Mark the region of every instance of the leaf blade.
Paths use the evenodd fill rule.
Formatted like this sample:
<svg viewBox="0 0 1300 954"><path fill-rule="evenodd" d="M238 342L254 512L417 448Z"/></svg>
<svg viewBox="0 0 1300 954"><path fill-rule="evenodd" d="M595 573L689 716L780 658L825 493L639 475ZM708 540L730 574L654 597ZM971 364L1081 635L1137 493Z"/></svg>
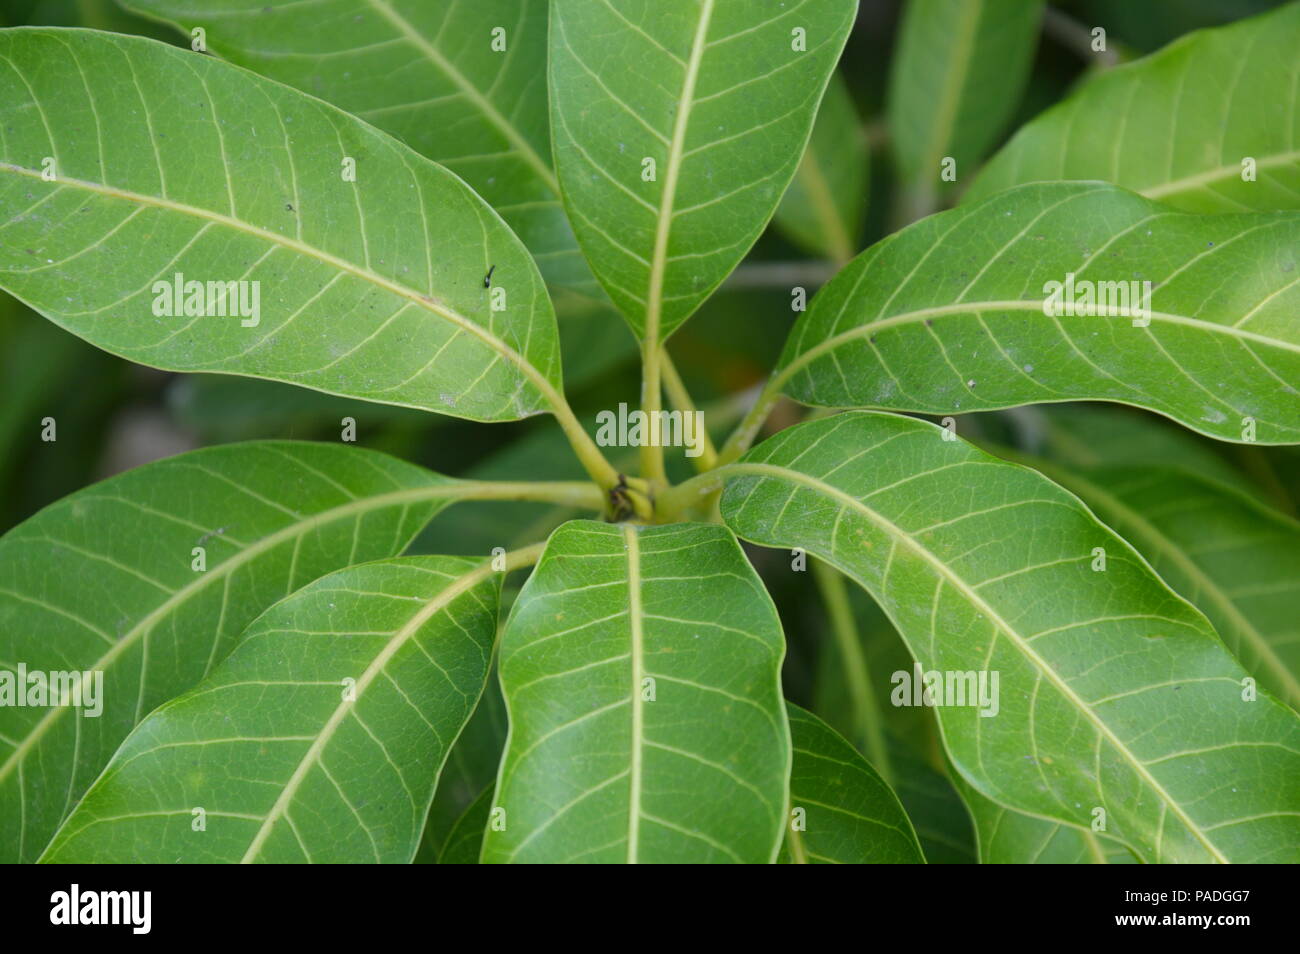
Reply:
<svg viewBox="0 0 1300 954"><path fill-rule="evenodd" d="M1135 864L1135 858L1124 846L1090 830L1038 818L1013 811L989 799L973 788L958 773L954 782L975 824L979 864Z"/></svg>
<svg viewBox="0 0 1300 954"><path fill-rule="evenodd" d="M500 677L510 716L510 733L497 784L494 807L505 809L505 829L486 832L483 863L546 861L635 861L694 860L771 862L780 845L790 756L788 728L779 691L779 668L784 646L774 608L732 536L721 527L689 524L639 528L574 520L558 529L516 603L501 640ZM709 580L709 599L701 602L704 580Z"/></svg>
<svg viewBox="0 0 1300 954"><path fill-rule="evenodd" d="M1255 860L1293 855L1300 793L1294 783L1300 726L1294 714L1263 693L1253 702L1240 697L1242 672L1200 614L1165 587L1144 562L1072 497L1037 474L997 461L926 424L892 415L853 412L793 427L756 448L732 470L721 503L724 520L745 538L764 545L801 546L857 579L887 611L922 668L943 671L1001 671L1009 689L1001 703L1015 718L985 719L971 706L940 706L938 714L949 756L968 782L1003 804L1079 826L1093 805L1107 810L1110 832L1145 859ZM1109 583L1088 568L1094 543L1106 549ZM844 469L887 442L892 449L853 471ZM1013 522L1028 512L1039 531L1029 536ZM1031 594L1069 593L1066 608ZM1205 777L1224 785L1206 795ZM1152 705L1166 715L1152 728ZM938 627L961 636L939 639Z"/></svg>
<svg viewBox="0 0 1300 954"><path fill-rule="evenodd" d="M1300 245L1300 217L1292 213L1202 216L1179 213L1108 185L1060 183L1020 186L978 204L930 217L886 239L860 255L821 291L791 333L772 384L803 403L834 407L874 407L942 414L1069 400L1106 400L1148 408L1219 440L1245 441L1246 418L1254 419L1261 444L1300 441L1300 393L1288 381L1300 376L1300 338L1290 317L1300 299L1294 248ZM1116 303L1139 278L1153 283L1146 326L1136 303L1117 314L1046 314L1053 282L1104 291Z"/></svg>
<svg viewBox="0 0 1300 954"><path fill-rule="evenodd" d="M533 261L504 223L456 177L335 108L225 64L148 40L85 31L20 28L0 34L0 83L9 124L0 159L0 205L15 212L0 230L0 284L72 332L113 353L170 370L210 370L272 378L338 394L483 420L511 420L558 406L560 373L554 314ZM238 308L206 283L243 282ZM494 311L490 297L508 287L507 307ZM41 156L54 162L55 181L42 179ZM414 200L414 209L395 200L392 182ZM484 277L493 263L498 289L486 289ZM190 143L201 143L201 160L189 156ZM431 229L428 207L436 208L438 229ZM279 142L257 129L282 131Z"/></svg>
<svg viewBox="0 0 1300 954"><path fill-rule="evenodd" d="M128 7L169 23L186 34L201 25L214 52L245 68L322 98L393 135L423 155L451 169L495 207L536 258L546 280L593 294L601 292L582 258L560 204L558 183L551 168L545 85L534 81L546 69L546 4L540 0L478 0L472 5L339 0L315 5L242 5L234 0L219 0L196 12L185 0L129 0ZM505 50L492 49L492 36L483 24L501 28ZM482 37L475 43L454 42L467 36ZM454 127L458 135L441 134Z"/></svg>
<svg viewBox="0 0 1300 954"><path fill-rule="evenodd" d="M695 4L655 8L627 1L579 0L552 6L550 78L553 147L564 200L578 240L594 272L639 337L661 341L681 324L731 271L760 234L795 171L811 130L816 106L845 41L856 10L854 0L809 0L778 14L755 2L720 4L707 0ZM650 74L672 77L668 84L644 82L623 60L608 58L610 34L619 38ZM754 148L710 155L714 147L756 136ZM794 28L806 29L806 52L792 49ZM738 240L718 245L719 221ZM655 162L654 178L646 181L644 159ZM723 133L714 139L702 138L704 131ZM779 139L770 129L782 123Z"/></svg>
<svg viewBox="0 0 1300 954"><path fill-rule="evenodd" d="M1297 651L1293 601L1287 597L1300 582L1300 524L1253 500L1200 477L1166 468L1137 468L1117 466L1089 469L1066 469L1032 459L1027 462L1079 497L1138 550L1164 580L1203 612L1243 665L1292 708L1300 707L1300 655Z"/></svg>
<svg viewBox="0 0 1300 954"><path fill-rule="evenodd" d="M980 173L963 200L978 201L1000 190L1026 182L1061 179L1109 181L1186 211L1211 213L1300 208L1300 99L1294 83L1294 48L1300 33L1300 8L1289 4L1250 19L1185 35L1155 54L1094 76L1068 98L1023 127ZM1255 158L1257 182L1242 180L1244 157ZM1102 142L1113 140L1111 149L1074 148L1074 142ZM1278 93L1289 89L1289 101Z"/></svg>
<svg viewBox="0 0 1300 954"><path fill-rule="evenodd" d="M790 798L791 810L804 809L806 826L802 831L789 824L778 862L852 864L925 862L915 831L899 799L870 764L848 742L817 716L787 702L794 754Z"/></svg>
<svg viewBox="0 0 1300 954"><path fill-rule="evenodd" d="M0 848L7 859L32 860L132 727L153 708L196 683L229 650L238 634L261 610L303 582L359 559L396 555L452 496L454 482L372 451L337 446L269 442L207 448L142 467L72 494L0 537L0 657L11 672L20 662L35 671L102 672L110 689L92 728L78 709L50 708L44 715L19 707L0 707L4 757L0 767ZM204 571L193 571L194 547L204 547Z"/></svg>
<svg viewBox="0 0 1300 954"><path fill-rule="evenodd" d="M367 842L375 862L409 862L416 852L436 780L454 739L468 719L486 681L494 636L501 575L482 563L454 557L409 557L351 567L320 578L274 606L252 623L235 651L203 683L157 710L135 730L56 835L42 860L55 863L111 860L232 862L351 861L366 857ZM193 827L194 806L203 809L207 827ZM169 780L160 794L157 779Z"/></svg>

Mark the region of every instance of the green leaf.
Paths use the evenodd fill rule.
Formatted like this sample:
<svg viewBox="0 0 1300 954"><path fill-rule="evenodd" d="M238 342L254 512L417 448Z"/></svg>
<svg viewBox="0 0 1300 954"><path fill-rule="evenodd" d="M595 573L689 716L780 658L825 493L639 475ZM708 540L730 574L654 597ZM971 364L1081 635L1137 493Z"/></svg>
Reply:
<svg viewBox="0 0 1300 954"><path fill-rule="evenodd" d="M975 823L980 864L1135 864L1134 856L1121 844L1090 830L1030 816L1013 811L985 797L956 775L955 781Z"/></svg>
<svg viewBox="0 0 1300 954"><path fill-rule="evenodd" d="M1267 14L1220 28L1188 34L1158 53L1094 76L1066 99L1023 127L976 178L965 199L978 200L1016 184L1047 180L1106 180L1190 212L1227 212L1300 208L1300 88L1296 84L1296 49L1300 41L1300 4L1291 3ZM1254 159L1256 181L1243 181L1243 159Z"/></svg>
<svg viewBox="0 0 1300 954"><path fill-rule="evenodd" d="M470 716L486 681L496 626L501 575L488 564L455 557L409 557L355 566L323 577L272 607L249 626L235 651L200 685L156 710L130 736L54 838L42 860L50 862L344 862L409 863L415 854L438 776L451 745Z"/></svg>
<svg viewBox="0 0 1300 954"><path fill-rule="evenodd" d="M1037 43L1037 32L1044 4L1035 0L909 0L905 9L892 65L887 110L893 152L905 181L931 195L939 189L942 160L955 159L958 182L969 173L1000 134L1015 111L1026 84Z"/></svg>
<svg viewBox="0 0 1300 954"><path fill-rule="evenodd" d="M772 386L807 404L834 407L868 406L941 414L1077 399L1117 401L1152 409L1202 433L1224 440L1249 440L1246 418L1252 418L1259 443L1300 442L1300 393L1291 382L1300 380L1300 329L1293 318L1300 303L1300 213L1201 216L1178 213L1109 185L1061 184L1024 185L968 207L929 217L871 247L821 290L792 332ZM1076 283L1152 281L1149 325L1139 316L1046 315L1051 282L1065 283L1071 273Z"/></svg>
<svg viewBox="0 0 1300 954"><path fill-rule="evenodd" d="M779 858L780 863L868 864L873 863L925 863L914 829L897 797L870 764L847 741L816 716L787 702L794 755L790 786L791 818Z"/></svg>
<svg viewBox="0 0 1300 954"><path fill-rule="evenodd" d="M856 12L856 0L808 0L779 9L758 0L702 0L654 5L642 0L569 0L551 6L550 62L551 120L556 165L569 218L593 272L641 338L660 341L686 320L734 268L761 233L796 170L808 139L820 97L843 47Z"/></svg>
<svg viewBox="0 0 1300 954"><path fill-rule="evenodd" d="M495 787L490 784L473 801L455 823L438 857L437 864L478 864L485 832L490 819Z"/></svg>
<svg viewBox="0 0 1300 954"><path fill-rule="evenodd" d="M794 241L813 253L841 263L846 262L858 251L866 210L869 182L866 132L858 115L843 77L835 73L828 84L809 142L794 177L775 211L774 223Z"/></svg>
<svg viewBox="0 0 1300 954"><path fill-rule="evenodd" d="M1011 808L1076 825L1091 825L1093 808L1105 809L1109 833L1145 861L1295 861L1300 843L1300 719L1264 692L1255 697L1243 689L1245 674L1198 612L1166 587L1140 556L1073 497L1036 472L998 460L924 422L892 415L852 412L786 429L731 466L721 505L724 520L742 537L767 546L801 546L864 585L885 610L924 670L981 677L996 706L959 704L936 708L947 749L957 770L982 793ZM1097 571L1099 548L1105 553L1104 571Z"/></svg>
<svg viewBox="0 0 1300 954"><path fill-rule="evenodd" d="M1296 611L1296 597L1300 590L1300 523L1253 499L1204 478L1170 468L1117 466L1089 469L1068 469L1031 459L1024 460L1081 498L1099 518L1130 542L1169 586L1199 608L1243 665L1282 700L1300 709L1300 618Z"/></svg>
<svg viewBox="0 0 1300 954"><path fill-rule="evenodd" d="M129 732L150 710L198 682L228 652L245 626L265 608L310 580L354 562L396 555L457 490L456 483L382 454L336 445L267 442L209 448L151 464L79 491L44 510L0 538L0 669L13 673L21 663L31 672L102 672L102 714L92 717L82 708L0 706L0 855L7 861L32 861ZM200 547L206 569L194 569Z"/></svg>
<svg viewBox="0 0 1300 954"><path fill-rule="evenodd" d="M580 254L560 202L558 184L551 168L546 89L547 7L545 0L483 0L430 3L425 0L329 0L319 3L270 4L245 0L209 0L196 9L192 0L126 0L129 8L167 21L185 33L202 26L212 52L257 73L319 97L390 134L459 175L499 213L532 252L547 280L597 294L600 290ZM494 29L503 31L494 49Z"/></svg>
<svg viewBox="0 0 1300 954"><path fill-rule="evenodd" d="M476 420L510 420L560 404L560 363L553 311L536 267L518 239L459 178L354 118L322 102L207 57L146 40L89 31L21 28L0 33L0 209L0 284L63 327L116 355L169 370L226 372L281 380L345 396L421 408ZM177 274L197 282L249 281L237 315L156 317ZM505 290L506 308L493 312L489 298ZM54 162L56 182L41 178L46 158ZM347 159L355 160L355 182L345 179ZM492 290L483 286L492 265Z"/></svg>
<svg viewBox="0 0 1300 954"><path fill-rule="evenodd" d="M558 528L511 611L500 646L500 676L510 720L510 734L497 785L495 807L505 809L504 830L488 830L483 851L484 862L772 862L779 848L785 817L791 741L778 679L785 646L774 606L730 532L715 525L634 526L572 521Z"/></svg>

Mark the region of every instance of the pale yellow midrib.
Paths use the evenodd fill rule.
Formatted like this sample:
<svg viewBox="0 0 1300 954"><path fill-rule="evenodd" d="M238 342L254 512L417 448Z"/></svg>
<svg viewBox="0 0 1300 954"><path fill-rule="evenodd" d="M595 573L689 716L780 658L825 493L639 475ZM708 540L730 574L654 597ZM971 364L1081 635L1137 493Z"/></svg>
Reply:
<svg viewBox="0 0 1300 954"><path fill-rule="evenodd" d="M1154 186L1134 190L1148 198L1161 198L1165 196L1195 189L1221 180L1239 177L1242 170L1239 164L1221 166L1179 179L1170 181ZM1266 169L1300 161L1300 150L1270 155L1256 161L1256 169Z"/></svg>
<svg viewBox="0 0 1300 954"><path fill-rule="evenodd" d="M1081 833L1084 839L1086 848L1096 864L1107 864L1109 863L1102 847L1099 841L1091 831L1087 829L1083 829Z"/></svg>
<svg viewBox="0 0 1300 954"><path fill-rule="evenodd" d="M516 366L543 395L553 409L559 406L559 393L535 366L503 341L486 329L428 296L308 244L227 215L166 199L75 178L59 177L59 183L108 197L175 212L236 230L309 257L368 282L407 300L451 322L481 341ZM6 162L0 162L0 170L42 180L42 173Z"/></svg>
<svg viewBox="0 0 1300 954"><path fill-rule="evenodd" d="M773 390L780 388L791 376L813 361L847 341L868 336L885 328L912 323L931 317L972 312L995 311L1043 311L1043 300L998 300L968 301L909 311L854 327L821 341L815 346L801 353L775 375L770 386ZM1267 346L1300 353L1300 345L1226 325L1172 313L1153 311L1149 313L1153 321L1158 320L1258 342Z"/></svg>
<svg viewBox="0 0 1300 954"><path fill-rule="evenodd" d="M624 543L627 551L631 677L631 741L627 862L634 864L638 862L642 775L642 737L644 730L643 708L641 692L644 664L644 640L641 595L641 579L638 529L626 523L623 528Z"/></svg>
<svg viewBox="0 0 1300 954"><path fill-rule="evenodd" d="M792 864L809 864L808 856L802 833L794 829L791 823L791 819L787 818L785 826L787 834L786 839L789 846Z"/></svg>
<svg viewBox="0 0 1300 954"><path fill-rule="evenodd" d="M812 476L775 465L748 462L729 465L727 471L737 474L751 473L803 485L859 512L891 536L902 542L978 609L1007 636L1027 660L1037 668L1069 702L1091 722L1098 733L1104 737L1179 819L1216 861L1228 863L1227 859L1190 818L1147 768L1056 672L1017 632L997 611L931 552L899 527L849 494Z"/></svg>
<svg viewBox="0 0 1300 954"><path fill-rule="evenodd" d="M488 563L457 578L426 603L392 638L376 656L356 682L353 700L342 699L302 758L269 811L240 861L243 865L254 860L269 837L275 825L287 810L307 774L319 761L321 754L341 722L363 696L366 688L380 674L396 652L434 615L470 589L497 571Z"/></svg>
<svg viewBox="0 0 1300 954"><path fill-rule="evenodd" d="M559 184L551 168L517 130L475 86L403 17L382 0L368 0L371 7L391 24L437 68L444 73L502 134L528 164L533 167L553 194L558 196L560 192Z"/></svg>
<svg viewBox="0 0 1300 954"><path fill-rule="evenodd" d="M684 146L700 65L702 61L714 0L703 0L690 54L688 60L672 134L664 183L656 229L647 294L645 340L655 347L660 335L663 285L665 276L668 239L670 234L678 179L683 158Z"/></svg>

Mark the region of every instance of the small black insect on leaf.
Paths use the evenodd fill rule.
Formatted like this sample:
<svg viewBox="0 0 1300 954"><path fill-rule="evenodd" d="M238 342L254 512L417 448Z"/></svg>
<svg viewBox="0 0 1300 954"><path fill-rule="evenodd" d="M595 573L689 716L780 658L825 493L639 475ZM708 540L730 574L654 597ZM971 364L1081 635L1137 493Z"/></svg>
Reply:
<svg viewBox="0 0 1300 954"><path fill-rule="evenodd" d="M486 288L490 288L492 275L495 269L495 265L493 263L490 267L483 281L484 287Z"/></svg>

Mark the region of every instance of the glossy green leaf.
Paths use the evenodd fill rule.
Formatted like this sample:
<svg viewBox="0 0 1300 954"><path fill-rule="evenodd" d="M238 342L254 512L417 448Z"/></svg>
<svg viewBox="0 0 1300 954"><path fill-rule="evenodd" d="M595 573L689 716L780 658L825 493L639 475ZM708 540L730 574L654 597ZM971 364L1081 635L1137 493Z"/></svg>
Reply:
<svg viewBox="0 0 1300 954"><path fill-rule="evenodd" d="M984 679L985 697L979 706L955 696L937 710L947 749L956 767L978 791L1010 807L1074 825L1091 825L1094 808L1106 812L1106 832L1147 861L1295 861L1300 843L1300 718L1265 692L1251 693L1243 671L1198 612L1166 587L1138 554L1096 519L1078 500L1032 470L1000 461L926 423L894 415L851 412L787 429L753 450L731 469L721 504L724 520L740 535L762 545L801 547L853 577L882 605L924 671L971 673L966 682Z"/></svg>
<svg viewBox="0 0 1300 954"><path fill-rule="evenodd" d="M1258 443L1300 443L1300 328L1294 319L1300 300L1300 213L1201 216L1178 213L1113 186L1060 183L1023 186L971 206L932 216L880 242L854 260L817 295L788 340L774 384L804 403L833 407L869 406L941 414L1077 399L1118 401L1155 410L1205 434L1226 440L1250 440L1249 427ZM1051 282L1066 283L1073 274L1076 292L1104 290L1102 283L1153 282L1148 315L1046 314Z"/></svg>
<svg viewBox="0 0 1300 954"><path fill-rule="evenodd" d="M489 828L482 853L484 862L772 862L784 827L790 753L789 731L778 681L785 645L773 604L730 532L719 526L686 524L652 527L572 521L557 529L511 612L500 645L500 677L511 722L493 806L505 810L504 829Z"/></svg>
<svg viewBox="0 0 1300 954"><path fill-rule="evenodd" d="M167 21L188 35L201 26L211 52L260 74L317 96L389 133L459 175L499 213L529 248L547 280L594 293L600 292L577 247L559 199L558 184L551 168L546 89L547 7L545 0L439 0L323 0L319 2L270 4L256 0L126 0L129 8Z"/></svg>
<svg viewBox="0 0 1300 954"><path fill-rule="evenodd" d="M780 863L815 864L925 863L913 827L896 795L852 745L813 714L787 703L793 748L793 762L790 785L791 815L779 859Z"/></svg>
<svg viewBox="0 0 1300 954"><path fill-rule="evenodd" d="M1020 183L1061 179L1110 181L1189 212L1221 212L1300 208L1300 87L1296 82L1300 26L1300 4L1290 3L1275 11L1228 26L1189 34L1149 57L1095 75L1068 98L1022 128L977 177L966 197L974 201ZM1253 181L1243 180L1244 159L1253 159Z"/></svg>
<svg viewBox="0 0 1300 954"><path fill-rule="evenodd" d="M251 624L230 656L195 688L159 708L137 727L56 835L42 859L49 862L350 862L409 862L415 854L437 778L450 747L471 714L486 681L496 626L501 575L488 564L457 557L408 557L356 566L322 577L271 608Z"/></svg>
<svg viewBox="0 0 1300 954"><path fill-rule="evenodd" d="M556 406L561 371L553 311L537 268L518 239L459 178L349 115L317 100L212 59L143 39L77 30L19 29L0 33L0 274L1 285L60 325L104 349L137 362L173 370L226 372L280 380L339 394L481 420L513 420ZM200 309L187 292L168 302L178 274L184 282L248 282L241 294ZM505 308L493 310L490 297L504 291ZM225 312L229 317L196 315L195 310Z"/></svg>
<svg viewBox="0 0 1300 954"><path fill-rule="evenodd" d="M580 245L598 279L641 338L662 340L685 320L741 260L765 227L802 157L821 97L856 14L856 0L811 0L780 6L754 0L677 0L668 4L635 0L568 0L551 6L550 50L551 120L555 159L566 207Z"/></svg>
<svg viewBox="0 0 1300 954"><path fill-rule="evenodd" d="M869 182L868 168L869 156L865 129L853 103L844 79L838 74L833 74L825 92L809 142L794 177L776 209L774 223L783 232L809 251L837 262L846 262L858 251L866 211Z"/></svg>
<svg viewBox="0 0 1300 954"><path fill-rule="evenodd" d="M1035 0L910 0L905 7L892 66L887 110L892 148L904 180L933 194L941 187L941 163L948 158L954 160L957 182L974 171L974 166L995 141L1015 111L1027 81L1037 43L1037 34L1044 4Z"/></svg>
<svg viewBox="0 0 1300 954"><path fill-rule="evenodd" d="M1140 552L1164 581L1202 611L1243 665L1279 698L1300 709L1300 614L1296 610L1300 589L1300 524L1267 506L1210 480L1170 468L1114 466L1090 469L1068 469L1027 458L1026 462L1080 497L1096 515Z"/></svg>
<svg viewBox="0 0 1300 954"><path fill-rule="evenodd" d="M981 795L958 775L955 781L975 823L980 864L1135 864L1134 856L1121 844L1093 831L1015 812Z"/></svg>
<svg viewBox="0 0 1300 954"><path fill-rule="evenodd" d="M339 445L269 442L215 447L150 464L82 490L45 509L0 538L0 667L13 673L21 663L30 672L102 672L101 714L92 717L82 708L0 706L0 851L8 861L32 860L132 728L155 707L197 683L232 647L243 628L266 607L308 581L353 562L396 555L454 494L456 483L384 455Z"/></svg>

